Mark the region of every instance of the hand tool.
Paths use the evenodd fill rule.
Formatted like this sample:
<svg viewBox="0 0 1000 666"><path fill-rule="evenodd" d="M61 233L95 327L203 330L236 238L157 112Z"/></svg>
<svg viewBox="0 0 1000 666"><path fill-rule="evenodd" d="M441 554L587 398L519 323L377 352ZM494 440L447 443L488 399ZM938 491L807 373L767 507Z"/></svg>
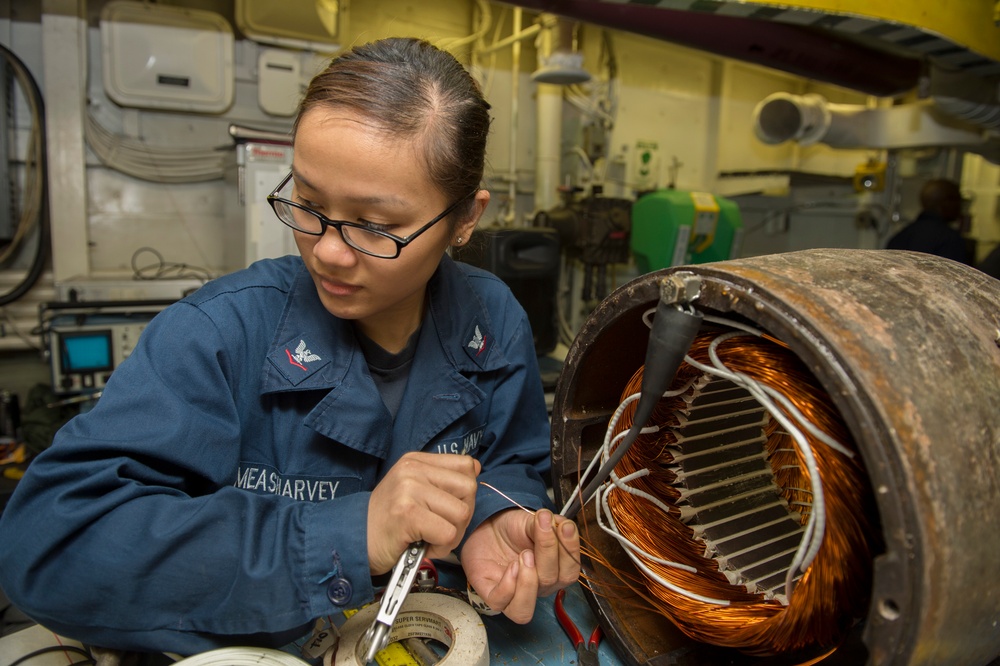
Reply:
<svg viewBox="0 0 1000 666"><path fill-rule="evenodd" d="M567 635L573 643L577 653L577 666L599 666L598 648L602 635L602 627L598 624L585 643L582 634L566 612L564 606L565 588L556 593L555 606L555 614L558 621Z"/></svg>
<svg viewBox="0 0 1000 666"><path fill-rule="evenodd" d="M377 616L365 634L366 647L365 658L366 663L374 660L375 654L384 648L389 642L390 631L403 602L410 591L428 547L425 542L419 541L410 544L400 557L393 569L388 585L383 594Z"/></svg>

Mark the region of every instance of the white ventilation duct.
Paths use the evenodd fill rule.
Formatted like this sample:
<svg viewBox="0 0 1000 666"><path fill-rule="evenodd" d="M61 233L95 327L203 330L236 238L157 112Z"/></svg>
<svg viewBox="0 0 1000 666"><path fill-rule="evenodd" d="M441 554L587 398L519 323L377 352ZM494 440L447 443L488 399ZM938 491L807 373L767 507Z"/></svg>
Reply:
<svg viewBox="0 0 1000 666"><path fill-rule="evenodd" d="M835 104L816 94L796 95L780 92L768 96L757 105L753 113L754 134L764 143L776 145L793 139L803 145L822 143L836 148L853 149L896 149L940 146L957 147L978 153L995 163L1000 155L1000 141L986 126L973 124L976 118L992 119L1000 125L1000 108L993 104L992 115L989 106L965 99L961 108L955 103L940 103L934 98L896 106L872 108L861 105ZM956 110L966 111L959 118Z"/></svg>
<svg viewBox="0 0 1000 666"><path fill-rule="evenodd" d="M757 137L764 143L775 145L790 141L797 141L804 146L821 142L840 147L855 147L864 140L863 135L867 133L866 122L861 118L868 109L864 106L832 104L818 94L796 95L779 92L771 95L758 104L754 111L754 130Z"/></svg>

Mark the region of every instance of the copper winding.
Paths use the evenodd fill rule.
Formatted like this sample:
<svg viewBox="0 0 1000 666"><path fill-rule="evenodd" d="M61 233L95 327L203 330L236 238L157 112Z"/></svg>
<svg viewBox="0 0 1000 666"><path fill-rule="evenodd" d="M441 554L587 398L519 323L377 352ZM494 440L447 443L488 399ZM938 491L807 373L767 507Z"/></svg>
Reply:
<svg viewBox="0 0 1000 666"><path fill-rule="evenodd" d="M826 501L826 529L821 548L795 588L787 606L729 582L714 559L706 556L705 546L680 519L679 498L670 446L676 442L670 426L679 426L675 412L684 405L679 398L663 398L650 420L661 427L658 433L639 436L614 471L620 477L647 467L651 473L630 484L655 496L672 508L667 517L647 500L624 492L612 492L607 499L620 533L646 551L665 560L692 565L697 574L647 561L647 565L663 578L693 593L732 602L726 606L694 600L671 590L642 575L615 571L623 583L694 640L758 655L836 648L853 622L865 615L870 592L873 526L870 521L875 514L866 475L857 455L853 459L833 450L806 433L809 444L817 458ZM856 449L843 422L825 391L790 350L775 340L747 335L733 338L718 345L718 355L725 365L781 392L816 426L852 451ZM790 507L800 512L803 525L811 509L808 474L788 434L781 432L773 418L765 429L768 456L776 484ZM688 354L694 359L708 364L708 346L720 331L700 334ZM675 389L703 373L685 362L673 384ZM623 398L639 391L642 375L641 367L623 391ZM623 432L631 426L634 402L623 414L614 432ZM606 559L591 551L588 555L606 563Z"/></svg>

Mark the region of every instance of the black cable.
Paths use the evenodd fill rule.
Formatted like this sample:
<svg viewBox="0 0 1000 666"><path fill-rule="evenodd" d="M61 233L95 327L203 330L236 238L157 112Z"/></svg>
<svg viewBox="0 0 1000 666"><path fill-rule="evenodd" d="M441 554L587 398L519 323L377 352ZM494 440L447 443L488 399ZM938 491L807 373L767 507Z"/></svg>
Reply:
<svg viewBox="0 0 1000 666"><path fill-rule="evenodd" d="M167 262L159 251L150 247L141 247L134 252L131 259L131 264L134 279L141 280L177 279L198 279L204 283L212 279L211 273L206 269L182 263ZM152 254L157 258L157 263L142 267L137 265L137 258L143 252Z"/></svg>
<svg viewBox="0 0 1000 666"><path fill-rule="evenodd" d="M47 143L44 122L45 114L43 97L36 82L23 62L14 55L11 51L0 43L0 51L7 60L24 73L24 78L29 84L29 89L24 91L26 95L31 95L37 104L41 147L38 163L38 167L41 172L42 194L38 225L38 243L35 256L24 280L9 292L0 296L0 308L19 299L35 285L43 272L48 257L50 233L48 201L47 164L46 157Z"/></svg>
<svg viewBox="0 0 1000 666"><path fill-rule="evenodd" d="M563 516L573 518L583 505L588 501L611 474L614 468L646 425L655 407L672 382L700 327L703 317L700 312L684 309L661 298L658 304L647 347L640 393L631 428L596 474L581 492L576 494Z"/></svg>
<svg viewBox="0 0 1000 666"><path fill-rule="evenodd" d="M39 649L22 656L8 664L8 666L18 666L31 659L47 654L55 652L72 652L86 657L86 659L71 663L70 666L75 666L83 664L96 664L96 661L91 653L85 649L70 645L55 645Z"/></svg>

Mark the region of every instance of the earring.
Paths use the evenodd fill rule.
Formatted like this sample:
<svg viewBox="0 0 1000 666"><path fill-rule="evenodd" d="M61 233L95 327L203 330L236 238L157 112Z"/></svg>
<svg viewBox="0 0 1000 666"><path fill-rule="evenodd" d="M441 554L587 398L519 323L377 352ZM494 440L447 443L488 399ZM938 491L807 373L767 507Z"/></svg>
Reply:
<svg viewBox="0 0 1000 666"><path fill-rule="evenodd" d="M456 243L460 246L463 242L463 238L460 236L459 235L456 239Z"/></svg>

